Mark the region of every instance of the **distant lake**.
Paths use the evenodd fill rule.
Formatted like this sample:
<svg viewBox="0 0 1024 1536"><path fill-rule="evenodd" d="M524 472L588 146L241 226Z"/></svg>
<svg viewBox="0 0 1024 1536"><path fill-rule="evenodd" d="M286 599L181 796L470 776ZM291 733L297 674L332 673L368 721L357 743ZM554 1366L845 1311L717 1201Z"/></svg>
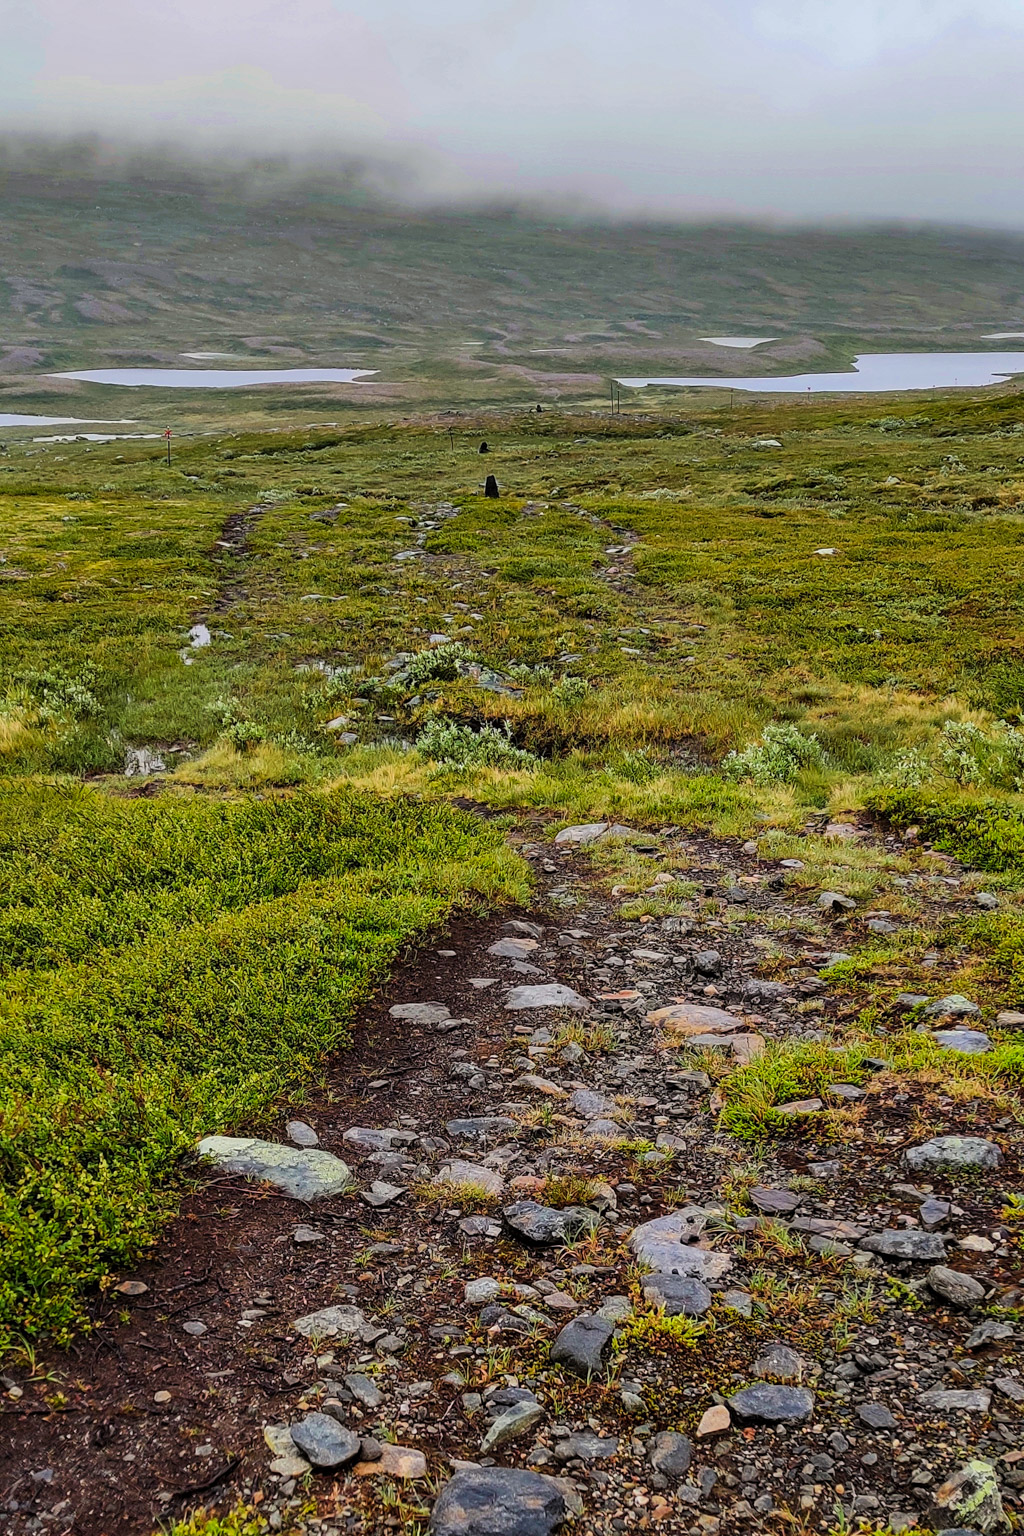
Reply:
<svg viewBox="0 0 1024 1536"><path fill-rule="evenodd" d="M143 386L192 389L226 389L275 384L350 383L373 374L378 370L352 369L275 369L271 370L127 368L88 370L61 373L49 376L93 383L134 387Z"/></svg>
<svg viewBox="0 0 1024 1536"><path fill-rule="evenodd" d="M110 425L131 424L123 422L92 422L86 419L17 414L6 414L0 413L0 427L15 427L19 426L36 427L66 425Z"/></svg>
<svg viewBox="0 0 1024 1536"><path fill-rule="evenodd" d="M957 387L978 387L1000 382L1017 373L1024 373L1024 352L989 352L971 353L893 353L863 354L856 357L853 372L805 374L769 377L674 377L620 378L616 382L625 387L636 388L651 386L735 389L766 393L843 392L886 392Z"/></svg>

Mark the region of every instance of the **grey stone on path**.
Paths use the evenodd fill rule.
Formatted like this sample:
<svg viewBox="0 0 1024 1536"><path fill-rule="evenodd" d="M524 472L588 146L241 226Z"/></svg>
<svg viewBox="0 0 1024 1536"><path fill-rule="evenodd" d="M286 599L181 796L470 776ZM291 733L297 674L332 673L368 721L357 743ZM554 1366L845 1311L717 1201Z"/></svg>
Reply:
<svg viewBox="0 0 1024 1536"><path fill-rule="evenodd" d="M984 1138L944 1135L907 1149L903 1154L902 1162L911 1172L928 1172L941 1169L956 1171L997 1169L1002 1163L1001 1149L993 1142Z"/></svg>
<svg viewBox="0 0 1024 1536"><path fill-rule="evenodd" d="M584 1315L573 1319L561 1330L552 1346L550 1358L552 1362L565 1364L573 1373L585 1379L601 1369L602 1354L613 1333L613 1326L607 1319L594 1315Z"/></svg>
<svg viewBox="0 0 1024 1536"><path fill-rule="evenodd" d="M324 1413L311 1412L300 1422L291 1426L291 1436L295 1445L313 1466L328 1469L340 1466L354 1460L360 1453L361 1445L359 1436Z"/></svg>
<svg viewBox="0 0 1024 1536"><path fill-rule="evenodd" d="M750 1190L749 1198L754 1206L763 1214L774 1216L788 1215L797 1209L801 1199L787 1191L762 1187L756 1187Z"/></svg>
<svg viewBox="0 0 1024 1536"><path fill-rule="evenodd" d="M492 1422L481 1444L481 1452L486 1454L530 1431L545 1417L545 1410L539 1402L535 1399L521 1401L510 1406Z"/></svg>
<svg viewBox="0 0 1024 1536"><path fill-rule="evenodd" d="M343 1141L365 1152L382 1151L390 1151L396 1142L404 1143L412 1139L411 1134L390 1129L375 1129L356 1126L345 1130L342 1137Z"/></svg>
<svg viewBox="0 0 1024 1536"><path fill-rule="evenodd" d="M656 1305L664 1309L666 1316L682 1315L694 1318L702 1317L712 1305L712 1293L701 1279L660 1272L644 1275L642 1283L645 1297Z"/></svg>
<svg viewBox="0 0 1024 1536"><path fill-rule="evenodd" d="M572 988L559 983L549 983L538 985L523 985L512 988L506 999L505 1008L511 1011L557 1008L580 1012L590 1010L592 1004Z"/></svg>
<svg viewBox="0 0 1024 1536"><path fill-rule="evenodd" d="M618 1453L619 1441L617 1437L605 1436L589 1431L578 1431L559 1441L553 1446L553 1453L556 1459L561 1462L577 1459L588 1463L612 1458Z"/></svg>
<svg viewBox="0 0 1024 1536"><path fill-rule="evenodd" d="M722 1278L729 1270L732 1262L729 1255L695 1246L685 1240L699 1235L706 1221L705 1213L697 1207L687 1207L654 1219L635 1228L628 1241L631 1251L655 1271L674 1275L694 1277L708 1283Z"/></svg>
<svg viewBox="0 0 1024 1536"><path fill-rule="evenodd" d="M868 1402L857 1405L857 1414L861 1421L870 1428L876 1430L886 1430L899 1428L897 1422L889 1409L883 1404L876 1402Z"/></svg>
<svg viewBox="0 0 1024 1536"><path fill-rule="evenodd" d="M206 1136L198 1145L199 1154L210 1159L222 1171L269 1183L291 1198L308 1202L337 1195L346 1191L352 1183L352 1172L342 1160L321 1149L302 1149L252 1138L237 1138L221 1136Z"/></svg>
<svg viewBox="0 0 1024 1536"><path fill-rule="evenodd" d="M520 959L526 959L538 946L538 941L531 938L504 937L488 947L487 954L493 958Z"/></svg>
<svg viewBox="0 0 1024 1536"><path fill-rule="evenodd" d="M318 1230L305 1224L299 1224L292 1233L292 1240L295 1245L300 1246L317 1244L326 1240L325 1234Z"/></svg>
<svg viewBox="0 0 1024 1536"><path fill-rule="evenodd" d="M951 1214L952 1207L949 1201L929 1197L923 1201L919 1208L919 1214L923 1227L927 1230L933 1230L946 1224Z"/></svg>
<svg viewBox="0 0 1024 1536"><path fill-rule="evenodd" d="M590 843L606 838L637 836L636 830L625 825L601 822L574 826L563 829L554 837L555 845L585 846Z"/></svg>
<svg viewBox="0 0 1024 1536"><path fill-rule="evenodd" d="M360 1192L364 1202L374 1208L381 1208L392 1203L408 1191L406 1187L392 1184L382 1180L377 1180L372 1182L368 1188Z"/></svg>
<svg viewBox="0 0 1024 1536"><path fill-rule="evenodd" d="M506 1223L517 1235L534 1244L546 1246L564 1243L580 1233L594 1231L601 1220L596 1212L587 1207L574 1206L561 1210L544 1206L534 1201L518 1201L505 1208L503 1214Z"/></svg>
<svg viewBox="0 0 1024 1536"><path fill-rule="evenodd" d="M953 1305L964 1310L971 1310L982 1302L986 1294L986 1288L971 1275L957 1271L944 1265L938 1265L931 1269L926 1277L926 1283L933 1294Z"/></svg>
<svg viewBox="0 0 1024 1536"><path fill-rule="evenodd" d="M550 1536L565 1519L568 1511L565 1496L555 1479L522 1469L492 1467L458 1471L442 1490L434 1505L428 1527L433 1536Z"/></svg>
<svg viewBox="0 0 1024 1536"><path fill-rule="evenodd" d="M549 1324L549 1320L526 1306L519 1306L513 1311L505 1303L493 1302L485 1306L480 1313L478 1321L483 1328L527 1336L531 1334L542 1324Z"/></svg>
<svg viewBox="0 0 1024 1536"><path fill-rule="evenodd" d="M466 1236L471 1238L476 1237L497 1238L501 1232L501 1225L497 1220L489 1216L481 1215L473 1215L462 1219L459 1223L459 1230Z"/></svg>
<svg viewBox="0 0 1024 1536"><path fill-rule="evenodd" d="M753 1298L750 1293L740 1289L731 1289L723 1293L722 1298L723 1303L742 1316L749 1318L753 1316Z"/></svg>
<svg viewBox="0 0 1024 1536"><path fill-rule="evenodd" d="M937 1389L921 1393L918 1400L922 1408L940 1412L960 1411L977 1412L988 1412L991 1404L991 1393L985 1389Z"/></svg>
<svg viewBox="0 0 1024 1536"><path fill-rule="evenodd" d="M841 1098L849 1102L854 1102L865 1097L865 1090L854 1084L840 1082L827 1085L826 1092L830 1095Z"/></svg>
<svg viewBox="0 0 1024 1536"><path fill-rule="evenodd" d="M819 909L826 912L854 910L856 905L855 901L840 893L827 891L821 893L817 901L817 905Z"/></svg>
<svg viewBox="0 0 1024 1536"><path fill-rule="evenodd" d="M447 1133L454 1137L477 1138L482 1139L495 1138L515 1130L516 1122L509 1117L493 1115L456 1119L446 1122Z"/></svg>
<svg viewBox="0 0 1024 1536"><path fill-rule="evenodd" d="M363 1337L367 1332L374 1332L361 1309L351 1305L336 1305L327 1307L301 1317L293 1322L292 1328L305 1338Z"/></svg>
<svg viewBox="0 0 1024 1536"><path fill-rule="evenodd" d="M438 1024L447 1021L451 1016L449 1008L445 1004L438 1002L419 1002L393 1005L389 1010L390 1018L428 1025Z"/></svg>
<svg viewBox="0 0 1024 1536"><path fill-rule="evenodd" d="M576 1089L570 1097L570 1107L578 1114L590 1120L600 1117L615 1108L604 1095L589 1089Z"/></svg>
<svg viewBox="0 0 1024 1536"><path fill-rule="evenodd" d="M544 935L545 931L543 926L537 923L519 919L506 921L502 926L504 932L510 935L531 938L539 941Z"/></svg>
<svg viewBox="0 0 1024 1536"><path fill-rule="evenodd" d="M693 1449L691 1441L684 1434L667 1430L657 1433L646 1447L649 1461L654 1470L668 1477L681 1478L688 1472L692 1461Z"/></svg>
<svg viewBox="0 0 1024 1536"><path fill-rule="evenodd" d="M760 1383L740 1389L726 1400L736 1418L774 1424L805 1422L812 1417L814 1409L814 1394L804 1387Z"/></svg>
<svg viewBox="0 0 1024 1536"><path fill-rule="evenodd" d="M504 1181L501 1175L494 1170L459 1159L455 1159L445 1163L431 1181L434 1186L467 1186L478 1192L489 1196L500 1197L504 1190Z"/></svg>
<svg viewBox="0 0 1024 1536"><path fill-rule="evenodd" d="M720 975L723 968L722 954L713 949L696 952L692 957L694 968L701 976L712 977Z"/></svg>
<svg viewBox="0 0 1024 1536"><path fill-rule="evenodd" d="M859 1245L862 1250L878 1254L882 1257L920 1262L930 1262L945 1259L945 1241L939 1234L910 1229L892 1229L871 1235L861 1240Z"/></svg>
<svg viewBox="0 0 1024 1536"><path fill-rule="evenodd" d="M979 1014L981 1010L979 1005L959 994L949 994L930 1002L923 1010L923 1016L928 1017L964 1017Z"/></svg>
<svg viewBox="0 0 1024 1536"><path fill-rule="evenodd" d="M380 1407L384 1400L383 1395L371 1379L360 1373L352 1373L344 1377L344 1385L360 1405L369 1410L374 1411Z"/></svg>
<svg viewBox="0 0 1024 1536"><path fill-rule="evenodd" d="M936 1492L929 1522L938 1530L945 1525L946 1516L950 1516L962 1524L965 1519L970 1521L969 1529L986 1534L1008 1524L1000 1496L998 1475L995 1466L982 1458L976 1458L966 1463L950 1476Z"/></svg>
<svg viewBox="0 0 1024 1536"><path fill-rule="evenodd" d="M305 1148L313 1148L319 1146L319 1138L315 1130L306 1123L299 1120L290 1120L286 1125L286 1134L295 1145Z"/></svg>
<svg viewBox="0 0 1024 1536"><path fill-rule="evenodd" d="M769 1345L753 1364L751 1371L754 1376L762 1380L775 1380L786 1383L799 1383L803 1380L806 1370L806 1361L795 1351L783 1344L775 1342Z"/></svg>
<svg viewBox="0 0 1024 1536"><path fill-rule="evenodd" d="M904 1012L910 1012L929 1002L928 995L901 993L894 998L892 1006Z"/></svg>
<svg viewBox="0 0 1024 1536"><path fill-rule="evenodd" d="M208 1330L208 1326L200 1320L191 1320L185 1322L182 1330L192 1337L202 1337Z"/></svg>
<svg viewBox="0 0 1024 1536"><path fill-rule="evenodd" d="M491 1277L482 1277L466 1282L464 1289L464 1298L467 1304L481 1306L495 1300L500 1295L502 1288L501 1282Z"/></svg>
<svg viewBox="0 0 1024 1536"><path fill-rule="evenodd" d="M963 1054L980 1054L988 1052L993 1046L989 1036L982 1031L963 1028L936 1031L933 1036L934 1041L944 1049L957 1051Z"/></svg>
<svg viewBox="0 0 1024 1536"><path fill-rule="evenodd" d="M971 1351L982 1348L995 1343L1002 1342L1015 1337L1015 1331L1012 1325L992 1320L988 1320L976 1326L965 1341L965 1348Z"/></svg>
<svg viewBox="0 0 1024 1536"><path fill-rule="evenodd" d="M615 1122L604 1118L598 1118L588 1123L583 1132L586 1137L597 1140L616 1140L624 1136L623 1127Z"/></svg>

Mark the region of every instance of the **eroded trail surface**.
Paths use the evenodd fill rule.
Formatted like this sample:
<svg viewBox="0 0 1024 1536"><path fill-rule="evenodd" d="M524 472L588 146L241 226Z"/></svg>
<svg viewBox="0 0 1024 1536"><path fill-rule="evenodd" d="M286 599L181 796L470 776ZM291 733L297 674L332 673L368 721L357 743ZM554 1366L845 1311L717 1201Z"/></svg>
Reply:
<svg viewBox="0 0 1024 1536"><path fill-rule="evenodd" d="M194 1507L254 1500L273 1526L333 1536L430 1525L443 1536L543 1536L551 1530L716 1532L873 1527L994 1530L1020 1509L1024 1484L1021 1247L1004 1192L1022 1189L1022 1130L1005 1103L890 1069L882 1031L848 1083L840 1048L857 1000L820 977L835 952L857 947L880 918L786 893L780 868L752 848L668 830L634 840L655 881L666 847L683 851L702 895L694 916L626 920L591 865L583 834L557 845L539 828L516 839L539 873L539 899L532 913L459 924L404 967L360 1022L352 1050L331 1062L324 1087L262 1135L294 1152L279 1179L335 1177L331 1153L352 1171L350 1190L303 1203L224 1166L191 1197L152 1261L100 1306L105 1324L92 1341L4 1377L2 1527L11 1536L46 1530L85 1536L143 1536ZM730 1086L780 1040L821 1041L819 1092L788 1109L793 1130L760 1143L743 1139ZM973 904L950 863L929 897L946 916ZM748 1089L751 1116L784 1092L765 1071ZM927 1024L982 1029L937 1011ZM938 956L933 997L944 994Z"/></svg>

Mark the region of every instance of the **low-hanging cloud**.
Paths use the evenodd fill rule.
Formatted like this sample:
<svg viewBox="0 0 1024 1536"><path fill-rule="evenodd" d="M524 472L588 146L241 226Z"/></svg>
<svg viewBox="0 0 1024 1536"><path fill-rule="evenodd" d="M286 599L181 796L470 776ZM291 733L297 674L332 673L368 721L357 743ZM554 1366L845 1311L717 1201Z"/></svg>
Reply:
<svg viewBox="0 0 1024 1536"><path fill-rule="evenodd" d="M93 0L0 0L0 126L26 131L99 131L143 143L176 140L200 147L259 153L278 149L400 158L411 165L427 195L571 196L598 201L618 211L821 218L910 217L1020 226L1024 221L1019 149L1024 119L1019 83L1024 65L1024 6L1017 0L679 0L395 0Z"/></svg>

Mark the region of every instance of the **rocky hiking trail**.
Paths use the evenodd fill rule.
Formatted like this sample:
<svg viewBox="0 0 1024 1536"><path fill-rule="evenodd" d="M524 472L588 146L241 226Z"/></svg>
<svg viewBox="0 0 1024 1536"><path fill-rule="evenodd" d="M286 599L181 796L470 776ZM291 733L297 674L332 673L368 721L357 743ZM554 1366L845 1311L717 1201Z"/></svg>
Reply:
<svg viewBox="0 0 1024 1536"><path fill-rule="evenodd" d="M538 874L534 911L455 923L397 971L298 1111L283 1110L279 1127L204 1143L213 1161L150 1261L95 1303L100 1329L61 1357L47 1351L3 1376L0 1511L4 1533L145 1536L199 1505L256 1504L273 1528L330 1536L428 1527L438 1536L544 1536L558 1529L594 1536L658 1527L670 1533L872 1528L994 1531L1021 1514L1024 1491L1021 1242L1002 1214L1006 1191L1021 1190L1022 1127L989 1099L945 1095L888 1069L882 1034L861 1085L835 1081L817 1098L790 1105L794 1133L757 1145L724 1133L720 1118L728 1075L779 1041L817 1038L835 1046L859 1008L820 975L837 953L865 942L875 921L826 892L796 897L758 846L671 830L630 836L639 859L681 850L704 897L691 915L627 921L597 876L587 846L623 829L535 827L512 835ZM943 998L939 965L930 1028L974 1028L950 1046L985 1048L970 1000ZM935 898L946 917L974 906L949 860Z"/></svg>

